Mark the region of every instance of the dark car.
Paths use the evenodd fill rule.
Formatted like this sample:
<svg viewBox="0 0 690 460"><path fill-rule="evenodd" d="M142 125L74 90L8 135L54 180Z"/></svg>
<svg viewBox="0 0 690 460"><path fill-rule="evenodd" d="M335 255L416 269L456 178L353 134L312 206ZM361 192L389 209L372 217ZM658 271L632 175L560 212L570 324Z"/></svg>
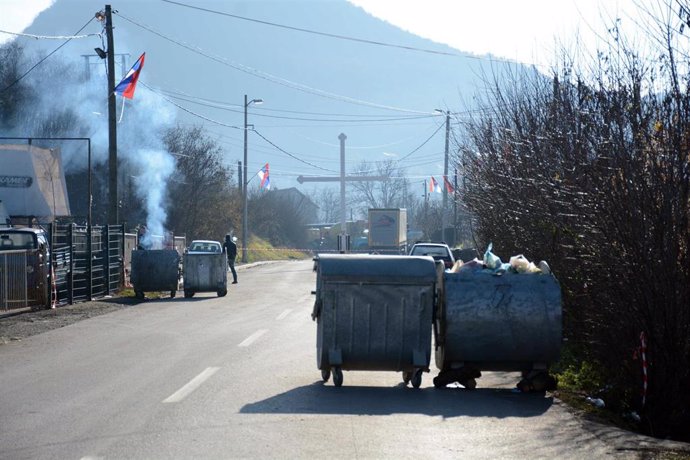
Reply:
<svg viewBox="0 0 690 460"><path fill-rule="evenodd" d="M441 243L415 243L412 247L408 255L419 256L430 256L434 258L434 260L442 261L446 269L453 267L455 260L451 250L447 244Z"/></svg>
<svg viewBox="0 0 690 460"><path fill-rule="evenodd" d="M35 228L27 228L9 227L0 229L0 253L8 253L12 251L16 254L19 250L26 253L26 266L20 267L15 265L7 266L6 271L19 270L26 272L27 301L29 305L41 307L51 307L51 259L48 235L44 230ZM13 276L12 272L5 275ZM14 273L18 277L21 273Z"/></svg>

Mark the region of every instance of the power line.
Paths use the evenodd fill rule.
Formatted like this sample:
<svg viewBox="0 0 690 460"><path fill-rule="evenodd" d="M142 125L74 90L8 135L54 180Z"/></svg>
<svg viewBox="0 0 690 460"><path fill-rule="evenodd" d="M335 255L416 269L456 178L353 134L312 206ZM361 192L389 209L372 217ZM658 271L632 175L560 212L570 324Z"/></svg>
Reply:
<svg viewBox="0 0 690 460"><path fill-rule="evenodd" d="M37 40L41 39L56 40L66 40L79 39L102 35L102 33L95 33L83 35L59 36L53 36L39 35L23 33L12 32L3 30L0 30L0 34L1 33L35 39Z"/></svg>
<svg viewBox="0 0 690 460"><path fill-rule="evenodd" d="M286 151L268 139L260 133L254 129L253 132L263 139L268 143L280 151L294 159L299 161L303 163L318 169L329 172L337 173L337 171L331 170L314 164L306 161Z"/></svg>
<svg viewBox="0 0 690 460"><path fill-rule="evenodd" d="M23 74L10 84L0 91L0 93L7 91L29 74L32 71L50 57L67 44L75 37L70 37L63 43L50 53L40 60ZM85 24L76 32L72 35L76 36L90 24L94 20L94 16L88 20L86 24Z"/></svg>
<svg viewBox="0 0 690 460"><path fill-rule="evenodd" d="M374 123L379 122L400 121L415 120L435 117L435 115L423 115L403 117L398 117L375 119L357 119L353 120L343 119L327 119L317 118L293 117L274 115L270 115L258 113L254 113L254 116L269 118L302 121L316 121L323 122L346 123L356 123L369 122ZM234 109L211 102L212 103L203 102L188 97L176 95L171 95L170 97L203 106L236 113L243 113L243 110L238 109Z"/></svg>
<svg viewBox="0 0 690 460"><path fill-rule="evenodd" d="M442 124L420 145L412 151L399 159L398 162L400 162L404 160L409 157L420 149L430 141L439 131L443 126L444 128L444 124Z"/></svg>
<svg viewBox="0 0 690 460"><path fill-rule="evenodd" d="M138 80L138 82L151 91L169 103L173 105L181 110L194 116L209 122L222 126L229 128L236 129L244 129L244 128L237 126L224 123L210 118L192 111L176 103L168 98L164 95L154 89L150 86L146 84L141 80Z"/></svg>
<svg viewBox="0 0 690 460"><path fill-rule="evenodd" d="M199 48L188 45L172 38L147 26L141 24L117 12L112 12L127 21L162 38L202 56L206 57L228 67L271 82L283 86L317 96L353 104L384 109L401 112L421 114L429 115L429 112L407 109L379 104L329 92L291 81L245 65L229 61L225 59L210 55Z"/></svg>
<svg viewBox="0 0 690 460"><path fill-rule="evenodd" d="M327 37L337 39L352 41L366 44L396 48L433 54L457 57L467 57L471 58L474 56L467 56L460 53L435 50L383 42L344 35L324 32L282 24L261 20L245 17L224 12L190 5L170 0L162 0L164 2L192 9L251 22L257 23L274 27Z"/></svg>

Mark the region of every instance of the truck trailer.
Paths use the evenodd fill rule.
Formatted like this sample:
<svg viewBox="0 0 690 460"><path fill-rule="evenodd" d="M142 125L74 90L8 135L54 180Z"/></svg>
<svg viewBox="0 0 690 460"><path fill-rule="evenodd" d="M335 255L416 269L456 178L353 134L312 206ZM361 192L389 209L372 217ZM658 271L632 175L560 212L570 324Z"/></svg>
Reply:
<svg viewBox="0 0 690 460"><path fill-rule="evenodd" d="M402 255L406 254L407 244L407 216L406 209L402 208L370 208L368 211L368 242L370 251L380 254L397 254Z"/></svg>

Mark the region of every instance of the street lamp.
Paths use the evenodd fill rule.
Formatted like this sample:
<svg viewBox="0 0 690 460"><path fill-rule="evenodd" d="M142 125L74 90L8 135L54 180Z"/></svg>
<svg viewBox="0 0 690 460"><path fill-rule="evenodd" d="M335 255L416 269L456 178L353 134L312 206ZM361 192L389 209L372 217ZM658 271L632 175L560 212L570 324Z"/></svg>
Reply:
<svg viewBox="0 0 690 460"><path fill-rule="evenodd" d="M446 233L446 217L447 201L448 197L446 181L448 180L449 143L450 121L450 116L451 112L440 109L435 109L435 112L445 114L446 118L445 122L446 126L445 145L444 156L444 181L443 190L442 213L442 240L447 242L445 231Z"/></svg>
<svg viewBox="0 0 690 460"><path fill-rule="evenodd" d="M249 180L247 174L247 143L248 139L247 108L253 103L257 105L263 103L263 99L253 99L248 101L246 93L244 96L244 163L243 170L244 168L243 181L243 216L242 239L242 257L241 261L245 264L248 260L247 257L248 235L248 199L247 188Z"/></svg>

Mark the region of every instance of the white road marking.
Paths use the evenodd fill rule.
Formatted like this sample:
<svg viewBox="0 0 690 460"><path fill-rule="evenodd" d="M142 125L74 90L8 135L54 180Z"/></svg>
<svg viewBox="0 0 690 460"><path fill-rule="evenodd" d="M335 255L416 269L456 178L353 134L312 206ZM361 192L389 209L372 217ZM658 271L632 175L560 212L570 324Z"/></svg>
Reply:
<svg viewBox="0 0 690 460"><path fill-rule="evenodd" d="M208 367L202 372L181 388L166 399L161 402L166 403L174 403L180 401L195 390L205 381L209 378L216 372L221 368L217 367Z"/></svg>
<svg viewBox="0 0 690 460"><path fill-rule="evenodd" d="M238 346L243 347L248 347L260 337L268 331L267 329L261 329L251 335L239 344Z"/></svg>
<svg viewBox="0 0 690 460"><path fill-rule="evenodd" d="M288 316L292 311L292 309L285 309L280 315L276 317L276 320L281 320Z"/></svg>

